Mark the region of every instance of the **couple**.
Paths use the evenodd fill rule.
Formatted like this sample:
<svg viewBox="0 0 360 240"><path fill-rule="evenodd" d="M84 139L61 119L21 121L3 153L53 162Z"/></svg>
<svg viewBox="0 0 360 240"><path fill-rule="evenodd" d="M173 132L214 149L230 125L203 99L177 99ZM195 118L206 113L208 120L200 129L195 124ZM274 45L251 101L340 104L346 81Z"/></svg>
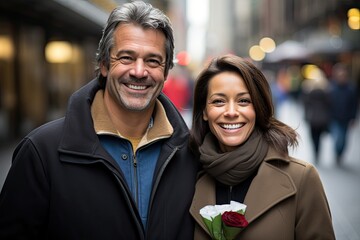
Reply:
<svg viewBox="0 0 360 240"><path fill-rule="evenodd" d="M238 57L227 55L213 60L198 76L194 94L193 122L191 134L175 107L161 91L169 71L173 66L174 48L173 31L168 18L159 10L142 2L131 2L118 7L111 13L99 44L97 56L97 77L71 96L65 118L48 123L33 131L21 141L14 152L12 165L0 196L0 239L165 239L211 239L199 215L199 210L206 205L228 203L232 200L247 204L245 216L250 224L238 235L239 239L334 239L330 213L325 194L317 172L311 164L288 157L287 147L297 145L296 132L273 117L273 107L268 83L261 72L252 64Z"/></svg>

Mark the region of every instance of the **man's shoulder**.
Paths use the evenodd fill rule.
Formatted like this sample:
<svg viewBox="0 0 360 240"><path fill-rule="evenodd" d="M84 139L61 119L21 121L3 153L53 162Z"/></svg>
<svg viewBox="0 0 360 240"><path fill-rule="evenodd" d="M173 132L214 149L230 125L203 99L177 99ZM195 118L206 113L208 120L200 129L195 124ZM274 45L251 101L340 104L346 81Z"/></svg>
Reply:
<svg viewBox="0 0 360 240"><path fill-rule="evenodd" d="M46 123L38 127L30 132L26 137L32 140L36 140L45 139L50 140L54 138L56 138L60 136L63 130L64 121L64 117Z"/></svg>

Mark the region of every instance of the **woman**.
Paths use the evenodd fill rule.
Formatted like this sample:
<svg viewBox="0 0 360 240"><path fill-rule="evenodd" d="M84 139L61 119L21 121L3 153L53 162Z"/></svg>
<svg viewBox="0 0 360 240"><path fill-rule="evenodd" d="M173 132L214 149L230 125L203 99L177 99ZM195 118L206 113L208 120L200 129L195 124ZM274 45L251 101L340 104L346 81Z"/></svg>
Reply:
<svg viewBox="0 0 360 240"><path fill-rule="evenodd" d="M297 146L297 133L291 128L273 117L274 112L271 93L269 85L263 74L251 63L239 57L231 55L226 55L213 60L206 69L201 72L197 80L194 95L194 104L191 137L191 147L197 153L204 170L197 181L196 190L190 211L197 223L194 236L195 240L210 239L210 235L199 213L200 209L206 205L225 204L233 200L247 205L245 216L249 224L237 237L242 240L253 239L281 240L302 239L335 239L330 212L324 190L316 169L309 163L292 158L288 154L288 148Z"/></svg>

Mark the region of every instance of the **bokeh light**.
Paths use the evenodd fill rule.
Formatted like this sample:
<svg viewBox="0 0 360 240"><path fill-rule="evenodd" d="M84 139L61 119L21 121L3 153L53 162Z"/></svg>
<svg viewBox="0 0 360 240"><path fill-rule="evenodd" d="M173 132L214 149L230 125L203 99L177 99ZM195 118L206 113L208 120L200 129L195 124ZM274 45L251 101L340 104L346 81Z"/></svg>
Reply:
<svg viewBox="0 0 360 240"><path fill-rule="evenodd" d="M275 41L271 38L267 37L265 37L260 40L259 45L264 52L269 53L274 51L276 47Z"/></svg>
<svg viewBox="0 0 360 240"><path fill-rule="evenodd" d="M71 44L69 42L63 41L52 41L47 44L45 49L45 53L47 61L51 63L63 63L70 62L72 58L73 53Z"/></svg>
<svg viewBox="0 0 360 240"><path fill-rule="evenodd" d="M359 30L360 28L360 13L359 9L355 8L350 8L352 9L349 9L347 14L348 16L348 25L351 29L355 30Z"/></svg>
<svg viewBox="0 0 360 240"><path fill-rule="evenodd" d="M265 57L265 53L259 45L256 45L252 46L249 50L249 54L250 58L256 61L260 61L264 59Z"/></svg>

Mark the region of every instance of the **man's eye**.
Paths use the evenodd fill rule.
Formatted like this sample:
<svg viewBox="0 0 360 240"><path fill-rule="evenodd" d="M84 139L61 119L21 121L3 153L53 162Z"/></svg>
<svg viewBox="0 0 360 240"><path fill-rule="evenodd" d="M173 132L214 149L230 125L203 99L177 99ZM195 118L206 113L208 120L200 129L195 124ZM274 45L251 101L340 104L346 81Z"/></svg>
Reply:
<svg viewBox="0 0 360 240"><path fill-rule="evenodd" d="M132 57L128 56L121 56L117 58L122 64L130 64L134 61Z"/></svg>
<svg viewBox="0 0 360 240"><path fill-rule="evenodd" d="M159 60L155 59L150 59L146 61L146 62L148 66L153 68L158 67L162 64L161 63Z"/></svg>

